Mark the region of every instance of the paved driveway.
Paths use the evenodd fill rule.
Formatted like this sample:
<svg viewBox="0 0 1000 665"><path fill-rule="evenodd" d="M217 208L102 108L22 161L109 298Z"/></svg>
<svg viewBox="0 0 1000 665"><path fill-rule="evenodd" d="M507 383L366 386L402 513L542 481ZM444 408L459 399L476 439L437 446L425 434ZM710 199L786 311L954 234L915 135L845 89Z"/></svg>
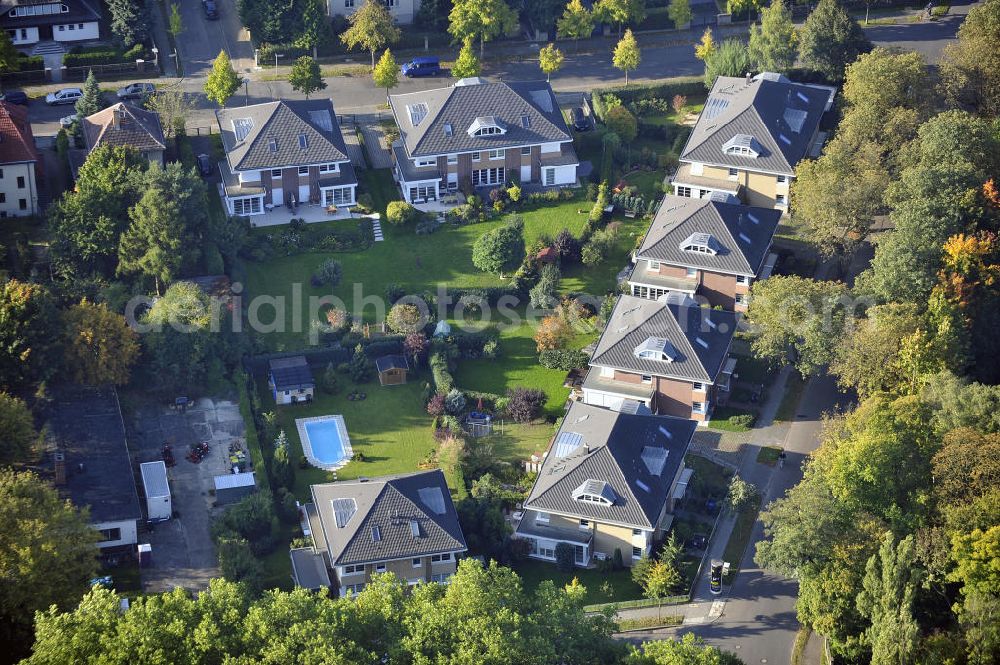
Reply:
<svg viewBox="0 0 1000 665"><path fill-rule="evenodd" d="M175 518L154 526L141 542L150 542L153 552L153 565L141 571L144 592L160 592L179 587L195 590L206 588L210 579L221 575L210 531L211 521L219 511L210 492L214 476L229 473L228 446L233 441L244 442L244 424L237 404L224 400L200 399L183 414L168 406L154 405L141 408L136 415L130 437L136 447L139 463L161 459L161 447L165 442L173 446L176 465L167 469ZM191 445L205 441L210 442L211 452L199 465L184 458Z"/></svg>

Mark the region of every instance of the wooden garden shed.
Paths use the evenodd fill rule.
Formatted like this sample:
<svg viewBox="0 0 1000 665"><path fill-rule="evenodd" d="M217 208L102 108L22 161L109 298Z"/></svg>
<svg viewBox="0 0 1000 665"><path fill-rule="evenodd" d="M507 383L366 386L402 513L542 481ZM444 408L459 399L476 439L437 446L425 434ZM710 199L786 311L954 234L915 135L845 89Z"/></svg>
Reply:
<svg viewBox="0 0 1000 665"><path fill-rule="evenodd" d="M400 354L396 354L379 357L376 361L376 367L381 385L401 385L406 383L409 369L408 363L406 357Z"/></svg>

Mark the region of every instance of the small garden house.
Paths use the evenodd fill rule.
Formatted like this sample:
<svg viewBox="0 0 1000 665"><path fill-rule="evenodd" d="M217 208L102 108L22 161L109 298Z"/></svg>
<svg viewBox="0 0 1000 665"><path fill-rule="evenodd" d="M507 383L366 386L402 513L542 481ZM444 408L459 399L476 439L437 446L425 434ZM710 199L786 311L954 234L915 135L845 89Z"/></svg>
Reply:
<svg viewBox="0 0 1000 665"><path fill-rule="evenodd" d="M409 368L407 360L405 356L401 354L394 354L380 357L376 361L376 367L381 385L401 385L406 383Z"/></svg>
<svg viewBox="0 0 1000 665"><path fill-rule="evenodd" d="M269 372L268 377L269 385L276 403L280 405L311 401L314 395L315 383L310 369L305 357L301 355L270 360L268 364Z"/></svg>

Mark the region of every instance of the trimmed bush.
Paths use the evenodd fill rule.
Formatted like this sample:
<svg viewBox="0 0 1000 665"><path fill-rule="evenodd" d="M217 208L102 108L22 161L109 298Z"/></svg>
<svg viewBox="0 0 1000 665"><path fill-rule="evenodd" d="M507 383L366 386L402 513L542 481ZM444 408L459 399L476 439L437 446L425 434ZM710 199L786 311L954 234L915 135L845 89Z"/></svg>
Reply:
<svg viewBox="0 0 1000 665"><path fill-rule="evenodd" d="M412 205L404 201L396 200L388 203L386 211L386 221L391 224L396 225L402 225L413 221L420 217L420 212Z"/></svg>
<svg viewBox="0 0 1000 665"><path fill-rule="evenodd" d="M321 285L331 286L335 286L339 284L342 278L342 267L340 262L334 259L328 259L319 265L314 275L314 281Z"/></svg>
<svg viewBox="0 0 1000 665"><path fill-rule="evenodd" d="M445 398L445 408L447 413L451 415L458 415L464 410L467 402L465 395L459 390L454 388L450 390Z"/></svg>
<svg viewBox="0 0 1000 665"><path fill-rule="evenodd" d="M518 423L527 423L536 418L548 399L545 393L539 389L519 387L508 391L506 396L508 401L505 409L507 416Z"/></svg>
<svg viewBox="0 0 1000 665"><path fill-rule="evenodd" d="M539 355L539 361L541 365L547 368L565 371L586 367L589 361L589 356L582 351L562 349L543 350Z"/></svg>

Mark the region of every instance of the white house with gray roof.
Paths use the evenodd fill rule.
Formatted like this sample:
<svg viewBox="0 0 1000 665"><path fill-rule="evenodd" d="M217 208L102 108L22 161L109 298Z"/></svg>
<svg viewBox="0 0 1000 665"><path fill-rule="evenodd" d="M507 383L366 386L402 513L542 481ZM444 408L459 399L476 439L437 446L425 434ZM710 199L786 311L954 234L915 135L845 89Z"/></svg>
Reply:
<svg viewBox="0 0 1000 665"><path fill-rule="evenodd" d="M691 470L685 469L684 458L696 427L695 421L627 410L614 410L574 401L547 451L514 536L529 541L530 557L555 562L557 545L565 542L573 548L575 565L586 567L595 559L611 559L618 550L626 567L651 552L654 542L661 541L671 525L674 503L683 496Z"/></svg>
<svg viewBox="0 0 1000 665"><path fill-rule="evenodd" d="M308 572L308 578L296 579L300 586L315 588L321 558L324 570L331 571L341 597L361 591L375 573L392 572L411 585L427 582L447 583L456 570L457 560L467 549L465 541L444 475L440 470L330 483L311 486L312 502L304 507L313 540L312 561L300 551L292 555L297 568Z"/></svg>
<svg viewBox="0 0 1000 665"><path fill-rule="evenodd" d="M357 181L331 100L310 100L283 100L242 107L224 108L216 112L226 157L219 165L224 190L223 198L229 215L253 216L289 202L348 208L356 203Z"/></svg>
<svg viewBox="0 0 1000 665"><path fill-rule="evenodd" d="M412 23L421 7L421 0L380 0L396 22L403 25ZM367 0L327 0L329 15L334 16L339 15L349 17L353 15Z"/></svg>
<svg viewBox="0 0 1000 665"><path fill-rule="evenodd" d="M743 311L747 308L750 287L753 281L769 278L778 257L769 251L782 214L779 210L744 206L734 196L715 193L705 200L673 196L665 197L633 258L634 267L628 279L631 295L655 300L669 293L677 293L700 297L712 306L719 306L729 310Z"/></svg>
<svg viewBox="0 0 1000 665"><path fill-rule="evenodd" d="M389 103L400 132L400 139L393 144L394 175L407 202L422 203L460 189L496 187L514 181L549 187L569 186L576 183L579 161L573 148L571 135L549 84L544 81L514 82L490 82L477 77L461 80L449 87L390 96Z"/></svg>
<svg viewBox="0 0 1000 665"><path fill-rule="evenodd" d="M658 301L626 295L620 297L597 344L582 388L584 403L618 409L630 402L636 402L654 413L692 419L706 425L717 401L725 400L736 361L728 355L740 316L733 312L702 307L685 294L670 293Z"/></svg>
<svg viewBox="0 0 1000 665"><path fill-rule="evenodd" d="M789 203L789 186L795 175L795 167L803 158L819 156L827 134L820 131L821 118L832 106L836 89L828 86L794 83L781 74L765 72L753 77L717 77L702 112L679 158L680 166L672 180L675 195L704 199L714 193L736 196L749 205L786 211Z"/></svg>

